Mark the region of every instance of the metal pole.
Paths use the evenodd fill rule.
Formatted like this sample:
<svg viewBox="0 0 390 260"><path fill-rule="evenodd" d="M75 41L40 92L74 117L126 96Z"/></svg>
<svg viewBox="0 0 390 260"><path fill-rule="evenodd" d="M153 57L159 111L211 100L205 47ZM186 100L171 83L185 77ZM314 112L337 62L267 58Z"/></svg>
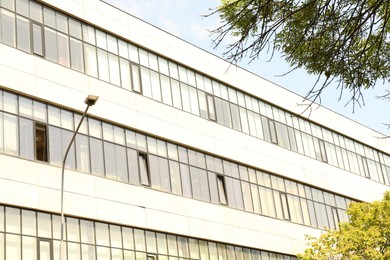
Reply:
<svg viewBox="0 0 390 260"><path fill-rule="evenodd" d="M64 156L62 165L61 184L61 230L60 251L60 260L64 260L64 248L65 250L64 243L64 227L65 223L64 214L64 186L65 166L67 156L77 134L85 117L90 106L91 105L87 105L86 109L83 114L77 127L67 148L66 152Z"/></svg>

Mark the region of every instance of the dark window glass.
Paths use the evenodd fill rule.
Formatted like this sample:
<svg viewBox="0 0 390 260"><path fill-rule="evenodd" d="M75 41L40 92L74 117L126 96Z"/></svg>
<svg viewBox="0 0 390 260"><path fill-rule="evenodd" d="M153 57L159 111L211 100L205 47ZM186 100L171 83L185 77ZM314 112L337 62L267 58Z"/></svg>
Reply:
<svg viewBox="0 0 390 260"><path fill-rule="evenodd" d="M40 124L37 123L35 126L35 143L36 159L42 161L48 161L47 154L48 149L47 148L47 130L46 125Z"/></svg>
<svg viewBox="0 0 390 260"><path fill-rule="evenodd" d="M221 204L227 204L227 200L225 184L224 177L221 175L217 175L217 182L218 188L219 200Z"/></svg>
<svg viewBox="0 0 390 260"><path fill-rule="evenodd" d="M142 185L149 186L150 184L150 179L148 165L148 159L147 154L143 153L139 153L138 155L139 171L140 171L141 183Z"/></svg>

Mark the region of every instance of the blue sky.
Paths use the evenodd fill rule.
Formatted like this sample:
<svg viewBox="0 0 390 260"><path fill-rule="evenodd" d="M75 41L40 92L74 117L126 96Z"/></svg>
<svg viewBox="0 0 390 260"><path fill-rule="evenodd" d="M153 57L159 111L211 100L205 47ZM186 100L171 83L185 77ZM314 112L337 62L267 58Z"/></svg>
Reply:
<svg viewBox="0 0 390 260"><path fill-rule="evenodd" d="M222 45L217 49L212 49L212 39L210 36L209 30L216 28L219 23L218 16L203 18L202 15L211 13L210 8L214 8L219 5L220 0L148 0L144 1L134 0L103 0L149 23L166 31L203 49L219 56L224 50ZM390 89L387 85L378 84L375 88L364 91L364 96L365 106L361 107L355 106L354 114L352 104L345 106L349 99L347 91L338 102L340 91L333 87L328 88L321 96L321 104L336 112L386 135L390 135L390 130L382 123L390 123L390 101L379 100L375 97L385 94L385 88ZM283 76L279 76L290 70L288 65L284 61L277 53L271 61L267 63L269 56L265 55L249 64L244 60L238 65L262 77L303 96L311 89L316 78L307 74L303 70L298 70Z"/></svg>

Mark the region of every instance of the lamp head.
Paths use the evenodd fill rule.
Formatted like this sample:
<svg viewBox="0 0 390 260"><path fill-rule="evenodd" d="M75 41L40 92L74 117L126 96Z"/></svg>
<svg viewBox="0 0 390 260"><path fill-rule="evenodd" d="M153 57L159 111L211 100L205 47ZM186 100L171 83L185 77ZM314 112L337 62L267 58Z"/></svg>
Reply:
<svg viewBox="0 0 390 260"><path fill-rule="evenodd" d="M89 106L93 106L97 101L99 97L94 95L88 95L88 96L85 100L84 102Z"/></svg>

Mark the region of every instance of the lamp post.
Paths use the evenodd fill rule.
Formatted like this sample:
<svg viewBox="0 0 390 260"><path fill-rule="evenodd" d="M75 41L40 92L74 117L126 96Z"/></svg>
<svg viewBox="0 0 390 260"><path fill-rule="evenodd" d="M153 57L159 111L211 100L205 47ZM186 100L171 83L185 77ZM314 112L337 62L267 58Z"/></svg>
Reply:
<svg viewBox="0 0 390 260"><path fill-rule="evenodd" d="M64 240L64 227L65 223L64 214L64 185L65 165L66 161L70 148L71 147L84 119L90 106L93 106L97 101L99 97L97 96L92 95L88 95L84 102L87 106L74 133L65 153L63 160L62 166L61 183L61 230L60 251L60 260L64 260L64 250L65 248L63 244Z"/></svg>

